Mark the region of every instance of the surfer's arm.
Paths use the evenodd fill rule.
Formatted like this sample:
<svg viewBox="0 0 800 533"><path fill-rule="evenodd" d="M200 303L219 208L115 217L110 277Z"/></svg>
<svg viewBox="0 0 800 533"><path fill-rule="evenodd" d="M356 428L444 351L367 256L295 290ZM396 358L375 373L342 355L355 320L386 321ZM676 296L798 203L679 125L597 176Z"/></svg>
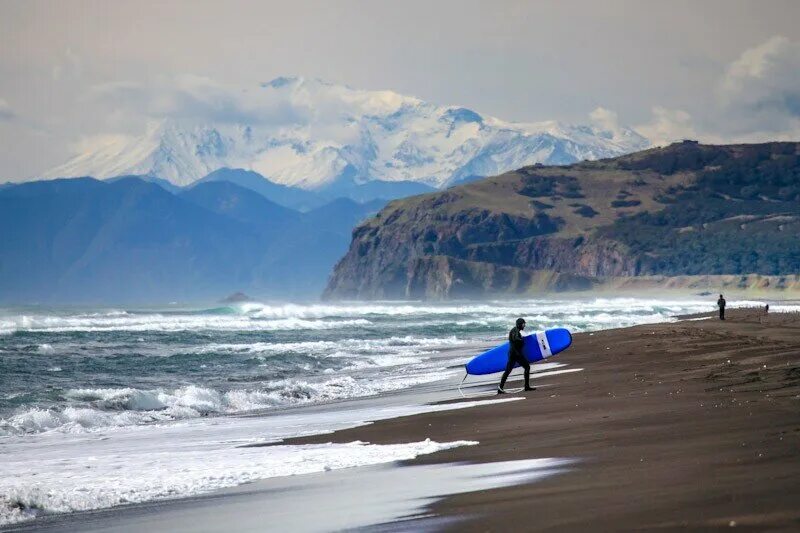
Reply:
<svg viewBox="0 0 800 533"><path fill-rule="evenodd" d="M510 335L509 339L512 346L517 350L521 350L524 344L523 338L521 332L518 330L513 330Z"/></svg>

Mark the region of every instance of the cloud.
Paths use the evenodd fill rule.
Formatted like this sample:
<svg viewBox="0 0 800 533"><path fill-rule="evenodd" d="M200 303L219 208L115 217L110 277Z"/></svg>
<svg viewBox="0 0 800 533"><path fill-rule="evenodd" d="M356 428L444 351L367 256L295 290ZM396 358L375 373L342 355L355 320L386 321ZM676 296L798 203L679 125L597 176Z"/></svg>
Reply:
<svg viewBox="0 0 800 533"><path fill-rule="evenodd" d="M4 99L0 97L0 121L10 121L14 119L17 115L13 110L8 102Z"/></svg>
<svg viewBox="0 0 800 533"><path fill-rule="evenodd" d="M606 131L615 131L619 129L618 113L602 107L596 107L589 115L592 124Z"/></svg>
<svg viewBox="0 0 800 533"><path fill-rule="evenodd" d="M746 50L728 66L718 88L718 93L722 126L733 134L757 136L767 134L777 135L800 131L800 42L792 41L782 36L774 36L765 42Z"/></svg>
<svg viewBox="0 0 800 533"><path fill-rule="evenodd" d="M634 128L656 145L662 145L688 138L711 143L748 142L764 142L778 140L797 140L800 136L800 43L781 36L774 36L762 43L744 51L724 69L724 73L717 81L713 93L716 98L713 104L697 111L697 118L684 110L658 106L652 107L652 120ZM604 120L604 113L597 112L598 120Z"/></svg>
<svg viewBox="0 0 800 533"><path fill-rule="evenodd" d="M297 106L280 99L265 91L252 92L224 85L208 78L192 75L182 75L171 77L162 77L151 83L124 81L99 84L92 87L90 97L93 101L106 105L117 113L127 113L134 116L159 119L168 118L190 119L205 122L258 124L262 123L285 124L296 122L300 119Z"/></svg>
<svg viewBox="0 0 800 533"><path fill-rule="evenodd" d="M697 139L698 135L692 123L692 117L688 112L676 109L669 109L659 106L652 107L652 118L650 122L635 127L636 131L647 138L654 145L660 146L685 139Z"/></svg>
<svg viewBox="0 0 800 533"><path fill-rule="evenodd" d="M130 144L134 137L122 134L100 134L81 137L78 141L68 145L69 150L75 154L94 153L102 149L108 148L112 146L117 146L121 150Z"/></svg>

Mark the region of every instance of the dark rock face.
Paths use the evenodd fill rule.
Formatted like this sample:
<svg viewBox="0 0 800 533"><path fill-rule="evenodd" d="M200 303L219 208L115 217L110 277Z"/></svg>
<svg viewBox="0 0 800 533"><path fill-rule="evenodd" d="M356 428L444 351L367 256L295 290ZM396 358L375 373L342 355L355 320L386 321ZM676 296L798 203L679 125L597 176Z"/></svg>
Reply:
<svg viewBox="0 0 800 533"><path fill-rule="evenodd" d="M530 286L538 284L545 285L554 290L587 290L594 286L593 278L567 274L554 274L544 271L497 265L490 263L471 262L444 256L429 256L415 259L408 272L409 276L405 292L405 297L417 299L475 298L491 294L526 291Z"/></svg>
<svg viewBox="0 0 800 533"><path fill-rule="evenodd" d="M509 293L519 294L539 290L587 290L610 278L631 278L646 275L694 275L793 274L800 270L800 198L791 195L800 190L800 143L770 143L763 145L704 146L693 143L682 143L620 158L563 167L530 167L435 193L395 201L354 230L350 249L336 266L323 296L330 298L457 298ZM759 185L758 172L767 172L770 178ZM704 250L714 250L715 258L704 257ZM746 237L747 250L735 245Z"/></svg>
<svg viewBox="0 0 800 533"><path fill-rule="evenodd" d="M584 242L579 238L571 239L539 237L516 242L502 242L492 243L470 249L465 259L476 262L482 262L527 269L540 270L548 270L556 272L568 272L582 276L598 277L619 276L633 276L639 274L638 262L625 255L624 247L614 241L604 240Z"/></svg>
<svg viewBox="0 0 800 533"><path fill-rule="evenodd" d="M441 236L441 241L426 241L424 236L409 241L402 238L402 233L377 236L358 228L355 233L351 250L336 267L325 292L325 297L358 298L443 298L474 297L497 293L525 291L540 280L546 282L545 288L552 290L579 290L591 288L593 278L612 276L634 276L639 274L639 262L627 256L619 243L605 240L580 244L577 239L549 238L545 236L507 240L487 241L465 245L459 239L457 230L451 235L429 228L429 235ZM490 234L503 234L494 221L484 221L482 230ZM563 273L556 276L542 276L542 272Z"/></svg>
<svg viewBox="0 0 800 533"><path fill-rule="evenodd" d="M420 203L410 210L402 209L393 210L380 225L368 224L357 227L354 231L350 251L337 266L325 294L358 298L389 298L406 297L417 290L409 288L409 278L415 276L416 259L431 256L440 256L467 259L473 254L480 254L484 247L506 242L524 242L532 237L557 232L559 221L540 213L530 218L494 212L476 207L450 214L440 208L453 200L444 192Z"/></svg>
<svg viewBox="0 0 800 533"><path fill-rule="evenodd" d="M585 243L581 238L573 239L547 237L557 231L561 221L539 213L530 218L525 218L473 208L451 214L436 210L436 205L441 205L441 198L423 203L411 211L395 210L381 225L367 224L354 229L350 251L337 266L330 281L325 295L349 298L436 298L464 296L526 288L536 278L535 271L570 272L577 279L584 277L638 275L638 263L624 254L624 247L613 241L603 240ZM565 289L573 287L562 279Z"/></svg>

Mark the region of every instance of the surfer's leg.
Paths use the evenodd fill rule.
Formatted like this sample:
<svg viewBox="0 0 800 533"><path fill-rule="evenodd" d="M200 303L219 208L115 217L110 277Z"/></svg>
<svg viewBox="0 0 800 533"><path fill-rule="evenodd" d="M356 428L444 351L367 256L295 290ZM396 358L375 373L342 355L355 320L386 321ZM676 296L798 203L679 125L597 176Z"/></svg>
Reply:
<svg viewBox="0 0 800 533"><path fill-rule="evenodd" d="M507 379L514 367L515 359L511 357L509 357L507 365L505 370L501 378L499 387L501 390L503 389Z"/></svg>
<svg viewBox="0 0 800 533"><path fill-rule="evenodd" d="M520 358L519 362L520 366L522 366L524 370L524 381L525 385L524 386L526 390L532 389L530 385L530 363L524 358Z"/></svg>

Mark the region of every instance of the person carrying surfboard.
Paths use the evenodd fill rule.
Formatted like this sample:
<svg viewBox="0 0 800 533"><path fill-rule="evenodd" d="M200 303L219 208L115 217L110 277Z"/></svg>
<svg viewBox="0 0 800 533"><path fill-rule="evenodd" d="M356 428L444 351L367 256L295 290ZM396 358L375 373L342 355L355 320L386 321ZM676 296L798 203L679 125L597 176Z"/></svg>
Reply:
<svg viewBox="0 0 800 533"><path fill-rule="evenodd" d="M519 364L524 370L524 376L525 382L524 391L536 390L530 384L530 365L523 353L524 340L521 332L524 330L526 323L523 318L516 319L516 326L511 329L509 333L509 342L508 363L499 383L497 394L505 394L504 385L509 375L514 368L515 364Z"/></svg>

